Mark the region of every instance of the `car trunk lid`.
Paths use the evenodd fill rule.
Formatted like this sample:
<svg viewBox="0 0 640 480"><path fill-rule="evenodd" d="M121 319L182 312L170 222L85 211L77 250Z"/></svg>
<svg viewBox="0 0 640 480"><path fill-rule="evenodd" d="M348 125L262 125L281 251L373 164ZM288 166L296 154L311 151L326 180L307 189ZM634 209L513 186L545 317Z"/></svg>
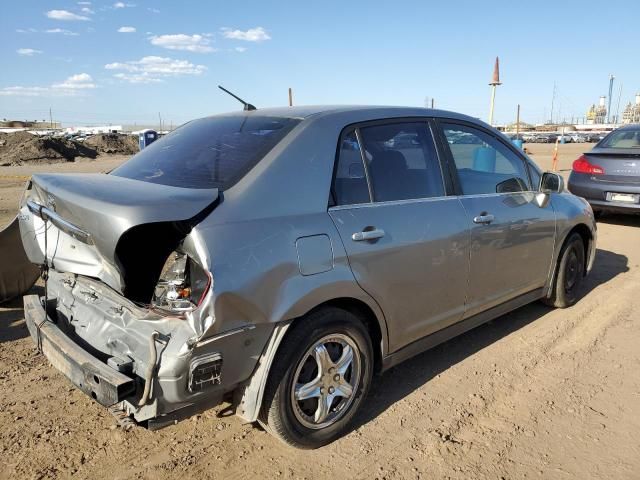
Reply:
<svg viewBox="0 0 640 480"><path fill-rule="evenodd" d="M618 183L627 183L640 184L640 152L638 148L632 149L617 149L610 151L614 149L595 149L585 154L589 162L604 169L604 174L594 176L594 180L598 181Z"/></svg>
<svg viewBox="0 0 640 480"><path fill-rule="evenodd" d="M27 190L21 206L20 227L25 250L32 263L45 264L45 244L46 240L46 264L58 270L98 278L114 289L136 301L142 301L153 289L154 284L149 285L158 275L167 256L189 232L191 228L210 213L218 201L218 189L191 189L155 184L107 174L39 174L32 177L31 188Z"/></svg>

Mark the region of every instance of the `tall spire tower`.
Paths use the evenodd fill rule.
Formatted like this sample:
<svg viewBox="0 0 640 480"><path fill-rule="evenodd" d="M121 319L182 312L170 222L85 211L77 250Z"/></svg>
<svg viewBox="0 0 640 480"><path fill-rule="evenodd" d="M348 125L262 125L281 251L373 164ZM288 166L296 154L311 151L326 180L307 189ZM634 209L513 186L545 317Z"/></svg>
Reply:
<svg viewBox="0 0 640 480"><path fill-rule="evenodd" d="M492 87L489 117L489 124L493 126L494 108L496 91L496 87L501 84L499 76L499 59L500 58L496 57L493 74L492 81L488 84Z"/></svg>

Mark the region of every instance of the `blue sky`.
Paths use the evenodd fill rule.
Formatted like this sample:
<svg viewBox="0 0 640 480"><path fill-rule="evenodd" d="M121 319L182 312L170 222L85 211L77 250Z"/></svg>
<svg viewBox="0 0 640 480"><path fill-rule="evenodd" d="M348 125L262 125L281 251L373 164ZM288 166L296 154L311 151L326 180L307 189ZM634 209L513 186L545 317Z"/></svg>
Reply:
<svg viewBox="0 0 640 480"><path fill-rule="evenodd" d="M288 87L293 87L295 104L374 104L424 106L425 97L435 98L436 106L487 119L490 81L495 55L500 55L502 84L497 91L495 122L513 121L517 102L522 105L522 119L536 123L548 119L554 81L557 85L555 116L583 116L588 106L607 93L609 73L616 75L613 99L614 112L622 83L622 108L640 88L640 64L638 60L637 10L630 1L507 2L355 1L179 1L19 1L5 4L0 21L0 118L45 119L51 106L54 118L68 125L83 123L156 123L159 111L166 123L178 124L198 116L238 109L239 104L216 89L220 83L259 107L286 105Z"/></svg>

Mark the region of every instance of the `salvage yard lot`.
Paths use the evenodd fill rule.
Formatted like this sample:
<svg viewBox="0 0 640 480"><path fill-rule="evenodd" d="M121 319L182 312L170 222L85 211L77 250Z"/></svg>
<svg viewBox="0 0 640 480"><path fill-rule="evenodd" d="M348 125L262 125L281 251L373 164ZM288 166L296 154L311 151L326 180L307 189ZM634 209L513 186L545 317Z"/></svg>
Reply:
<svg viewBox="0 0 640 480"><path fill-rule="evenodd" d="M568 310L554 310L537 303L508 314L400 365L377 379L351 434L318 451L296 451L279 443L260 429L216 409L155 433L138 428L126 433L118 428L108 412L76 389L36 351L25 328L20 300L0 307L0 478L45 478L225 478L441 478L640 478L640 267L640 217L607 216L598 225L598 248L594 270L586 281L586 296ZM79 172L109 171L126 157L100 156L97 160L38 166L0 167L0 226L14 217L24 182L20 177L38 171ZM560 145L560 170L567 174L572 161L591 146L587 144ZM541 168L550 169L553 144L526 145Z"/></svg>

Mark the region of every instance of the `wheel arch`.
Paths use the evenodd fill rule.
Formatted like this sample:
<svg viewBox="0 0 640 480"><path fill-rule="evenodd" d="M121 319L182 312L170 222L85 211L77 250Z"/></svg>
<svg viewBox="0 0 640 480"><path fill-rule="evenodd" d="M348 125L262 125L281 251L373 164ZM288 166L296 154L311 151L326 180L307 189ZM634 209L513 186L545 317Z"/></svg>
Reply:
<svg viewBox="0 0 640 480"><path fill-rule="evenodd" d="M591 229L584 223L577 223L566 232L558 243L558 247L554 253L554 259L550 278L546 290L546 295L547 299L551 294L554 283L558 273L558 264L563 247L571 236L575 233L581 236L585 249L585 263L583 271L584 276L586 276L595 255L595 236Z"/></svg>
<svg viewBox="0 0 640 480"><path fill-rule="evenodd" d="M281 345L285 342L289 332L294 328L304 323L311 313L324 308L333 307L343 309L355 315L361 320L371 337L374 355L374 373L382 370L382 360L385 354L387 345L384 318L380 318L382 313L376 305L372 306L360 298L350 297L338 297L323 301L298 317L278 323L265 348L255 371L245 384L238 388L234 395L234 403L237 407L236 414L249 423L257 420L260 410L266 385L273 362L277 355Z"/></svg>
<svg viewBox="0 0 640 480"><path fill-rule="evenodd" d="M383 331L378 317L372 308L366 303L363 300L351 297L341 297L326 301L318 305L299 318L295 319L293 323L304 321L307 316L314 311L329 307L334 307L345 310L355 315L362 321L370 336L372 343L374 354L374 371L377 372L381 371L382 365L382 360L385 350L383 343Z"/></svg>
<svg viewBox="0 0 640 480"><path fill-rule="evenodd" d="M589 259L591 256L592 249L594 248L594 239L593 235L591 231L587 225L583 223L580 223L576 225L568 232L563 241L563 245L573 233L578 233L582 238L585 249L585 256L584 275L586 276L587 272L587 268L589 263Z"/></svg>

